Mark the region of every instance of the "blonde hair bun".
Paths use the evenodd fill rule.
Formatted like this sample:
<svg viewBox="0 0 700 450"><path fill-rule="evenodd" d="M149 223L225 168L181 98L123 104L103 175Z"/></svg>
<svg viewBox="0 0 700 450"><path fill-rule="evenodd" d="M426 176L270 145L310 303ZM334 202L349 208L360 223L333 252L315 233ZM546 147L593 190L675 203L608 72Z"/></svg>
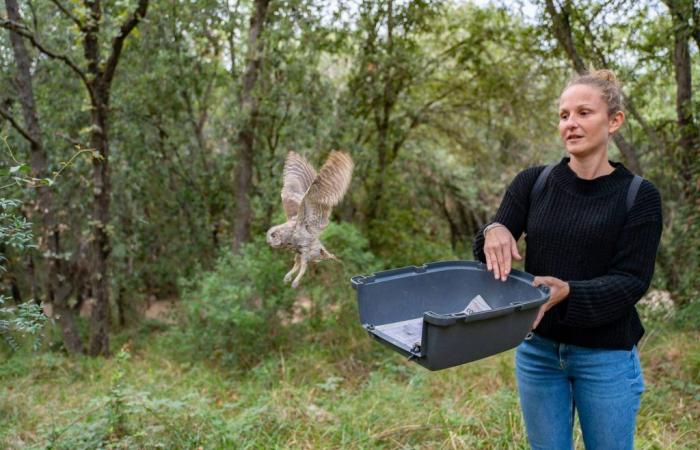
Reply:
<svg viewBox="0 0 700 450"><path fill-rule="evenodd" d="M611 116L619 111L624 111L623 97L620 84L614 72L608 69L596 69L590 67L587 73L577 76L568 82L567 88L576 85L588 85L598 88L601 92L602 97L608 106L608 115Z"/></svg>
<svg viewBox="0 0 700 450"><path fill-rule="evenodd" d="M618 79L615 74L611 70L607 69L595 69L589 72L590 76L619 85Z"/></svg>

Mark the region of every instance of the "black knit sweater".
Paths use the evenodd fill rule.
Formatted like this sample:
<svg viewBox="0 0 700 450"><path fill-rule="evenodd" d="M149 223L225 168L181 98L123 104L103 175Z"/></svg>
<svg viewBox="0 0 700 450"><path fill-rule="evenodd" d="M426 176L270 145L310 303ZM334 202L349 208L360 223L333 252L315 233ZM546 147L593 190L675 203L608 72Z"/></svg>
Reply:
<svg viewBox="0 0 700 450"><path fill-rule="evenodd" d="M506 226L517 241L524 232L526 241L525 270L535 275L556 277L569 283L571 292L566 299L547 312L535 331L538 335L565 343L593 348L631 349L645 333L634 305L647 290L651 280L662 228L661 201L659 192L647 179L642 182L631 210L626 209L626 194L634 175L620 163L610 162L616 168L611 174L588 180L579 178L568 165L569 158L564 158L552 170L540 195L530 203L530 194L537 178L544 166L528 168L517 175L509 187L493 220ZM475 237L473 248L475 258L485 263L483 228Z"/></svg>

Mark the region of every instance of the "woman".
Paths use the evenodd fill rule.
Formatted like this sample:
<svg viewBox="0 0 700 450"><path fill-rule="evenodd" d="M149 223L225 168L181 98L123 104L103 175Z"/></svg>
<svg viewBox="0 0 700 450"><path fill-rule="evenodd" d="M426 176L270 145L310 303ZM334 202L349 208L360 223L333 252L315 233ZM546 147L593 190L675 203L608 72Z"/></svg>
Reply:
<svg viewBox="0 0 700 450"><path fill-rule="evenodd" d="M513 258L521 260L515 242L525 231L527 247L525 269L536 276L533 284L550 286L550 300L542 306L527 338L516 350L516 372L519 394L529 441L533 449L571 449L574 414L577 410L586 449L632 449L636 416L644 386L636 345L644 332L635 305L650 285L662 227L661 202L657 189L645 179L631 195L629 190L635 176L621 164L608 161L608 145L611 137L625 121L620 90L612 71L599 70L572 80L559 98L559 133L568 154L545 176L543 188L532 196L533 186L545 167L529 168L518 174L507 190L493 222L476 235L473 252L499 280L506 280Z"/></svg>

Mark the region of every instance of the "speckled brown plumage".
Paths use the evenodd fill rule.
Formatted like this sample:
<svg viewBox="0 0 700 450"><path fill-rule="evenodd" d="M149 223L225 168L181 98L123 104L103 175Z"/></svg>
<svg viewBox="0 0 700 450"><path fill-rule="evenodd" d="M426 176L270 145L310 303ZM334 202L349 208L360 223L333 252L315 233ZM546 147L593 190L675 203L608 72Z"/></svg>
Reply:
<svg viewBox="0 0 700 450"><path fill-rule="evenodd" d="M297 287L306 270L308 263L328 259L336 259L333 255L325 249L319 239L319 235L328 224L332 208L341 201L349 186L353 169L353 162L348 154L338 151L332 151L318 174L305 158L294 152L289 152L286 159L283 175L282 202L287 218L285 223L271 227L267 233L267 241L272 247L292 249L296 251L294 266L285 276L284 281L289 282L298 270L297 276L292 283L292 287Z"/></svg>

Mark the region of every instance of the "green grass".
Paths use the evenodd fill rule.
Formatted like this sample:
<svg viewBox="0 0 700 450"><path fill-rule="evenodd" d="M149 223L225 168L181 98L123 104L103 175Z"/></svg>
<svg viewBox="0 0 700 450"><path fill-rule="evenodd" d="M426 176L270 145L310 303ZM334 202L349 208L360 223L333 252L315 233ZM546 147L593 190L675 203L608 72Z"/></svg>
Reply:
<svg viewBox="0 0 700 450"><path fill-rule="evenodd" d="M527 447L515 386L512 351L487 359L440 372L429 372L375 343L356 325L299 333L296 340L264 358L258 365L246 371L225 369L201 359L188 360L173 332L150 326L147 331L124 333L114 341L124 343L124 352L110 359L69 358L53 353L18 356L0 365L0 448L168 448L409 448L516 449ZM697 449L700 433L700 332L666 325L649 325L650 332L640 345L647 388L638 420L637 449ZM584 447L577 433L577 448Z"/></svg>

